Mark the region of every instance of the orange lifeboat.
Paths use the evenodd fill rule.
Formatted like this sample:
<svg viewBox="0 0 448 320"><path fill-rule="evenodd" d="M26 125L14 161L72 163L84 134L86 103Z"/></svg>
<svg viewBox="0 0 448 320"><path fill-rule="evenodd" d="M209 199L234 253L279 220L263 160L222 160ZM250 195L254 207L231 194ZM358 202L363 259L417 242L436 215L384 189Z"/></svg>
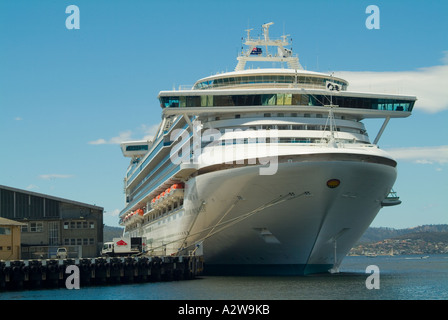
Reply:
<svg viewBox="0 0 448 320"><path fill-rule="evenodd" d="M184 184L182 183L175 183L177 184L173 184L170 189L171 189L171 194L174 198L178 198L183 196L183 192Z"/></svg>
<svg viewBox="0 0 448 320"><path fill-rule="evenodd" d="M154 208L167 199L172 197L173 196L177 197L178 196L183 195L183 190L179 190L184 188L184 184L182 183L177 183L172 185L168 188L153 198L151 202L151 207Z"/></svg>

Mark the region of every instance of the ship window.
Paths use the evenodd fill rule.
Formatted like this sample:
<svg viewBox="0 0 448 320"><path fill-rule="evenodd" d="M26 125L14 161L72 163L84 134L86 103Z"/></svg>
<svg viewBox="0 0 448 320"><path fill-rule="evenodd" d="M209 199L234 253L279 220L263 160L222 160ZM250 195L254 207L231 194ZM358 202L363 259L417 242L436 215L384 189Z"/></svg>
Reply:
<svg viewBox="0 0 448 320"><path fill-rule="evenodd" d="M261 104L264 105L276 105L277 95L275 94L264 94L262 95L261 96Z"/></svg>
<svg viewBox="0 0 448 320"><path fill-rule="evenodd" d="M284 105L285 95L283 94L277 94L277 105Z"/></svg>
<svg viewBox="0 0 448 320"><path fill-rule="evenodd" d="M309 102L308 95L300 94L293 94L291 104L294 105L308 105Z"/></svg>
<svg viewBox="0 0 448 320"><path fill-rule="evenodd" d="M248 106L252 105L256 106L261 105L261 96L259 95L233 95L235 96L231 96L234 104L232 105L239 106Z"/></svg>
<svg viewBox="0 0 448 320"><path fill-rule="evenodd" d="M226 95L220 96L222 95L216 95L218 96L214 96L214 105L217 106L233 106L235 105L233 100L232 97L233 96Z"/></svg>
<svg viewBox="0 0 448 320"><path fill-rule="evenodd" d="M201 107L213 106L213 98L215 98L211 95L202 95L201 98Z"/></svg>
<svg viewBox="0 0 448 320"><path fill-rule="evenodd" d="M147 152L148 148L148 145L131 145L126 147L126 151L139 151L146 150Z"/></svg>
<svg viewBox="0 0 448 320"><path fill-rule="evenodd" d="M162 107L166 108L169 107L179 107L179 97L163 97L159 100L161 100Z"/></svg>
<svg viewBox="0 0 448 320"><path fill-rule="evenodd" d="M399 111L411 111L413 106L413 102L403 100L383 99L370 99L366 98L344 97L334 97L333 103L340 106L340 107L353 108L372 109L376 110Z"/></svg>
<svg viewBox="0 0 448 320"><path fill-rule="evenodd" d="M200 106L201 98L198 96L187 96L186 99L186 107L198 107Z"/></svg>

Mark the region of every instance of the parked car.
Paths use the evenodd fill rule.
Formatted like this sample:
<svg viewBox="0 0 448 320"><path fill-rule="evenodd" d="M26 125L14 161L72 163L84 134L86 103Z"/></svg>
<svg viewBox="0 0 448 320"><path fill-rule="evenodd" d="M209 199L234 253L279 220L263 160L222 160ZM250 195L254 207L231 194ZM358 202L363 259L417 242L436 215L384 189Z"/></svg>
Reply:
<svg viewBox="0 0 448 320"><path fill-rule="evenodd" d="M67 257L67 249L62 247L63 248L58 248L57 251L56 257L59 259L66 259Z"/></svg>

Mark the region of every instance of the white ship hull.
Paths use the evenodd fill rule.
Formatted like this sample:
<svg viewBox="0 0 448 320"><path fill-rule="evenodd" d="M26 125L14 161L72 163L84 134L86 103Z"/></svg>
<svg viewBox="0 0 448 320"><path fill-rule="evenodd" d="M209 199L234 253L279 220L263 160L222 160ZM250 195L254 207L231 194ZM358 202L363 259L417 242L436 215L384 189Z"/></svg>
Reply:
<svg viewBox="0 0 448 320"><path fill-rule="evenodd" d="M355 92L347 91L348 81L331 75L304 70L290 49L286 34L275 40L268 37L271 23L263 24L263 37L253 38L247 29L246 50L240 53L235 71L216 74L197 80L191 89L161 91L158 96L162 112L162 121L154 141L129 141L121 144L123 155L131 159L125 178L126 205L120 214L120 221L128 235L146 237L148 254L159 255L203 255L206 274L302 274L337 271L342 259L370 225L382 206L392 206L401 203L397 196L388 198L396 179L396 162L378 148L378 143L390 119L409 117L417 97L411 96ZM372 143L362 120L376 118L385 119ZM258 63L265 62L282 64L281 68L245 69L246 62ZM182 184L182 197L177 189ZM173 187L178 195L171 195Z"/></svg>
<svg viewBox="0 0 448 320"><path fill-rule="evenodd" d="M183 247L186 253L196 249L199 243L204 259L207 273L232 274L303 274L328 271L337 268L343 258L368 227L380 209L382 200L386 197L396 178L396 169L388 165L366 162L344 161L316 161L304 162L280 163L276 174L267 176L259 175L259 166L252 166L216 171L200 175L188 181L183 209L141 228L138 234L147 238L155 253L168 254L178 254ZM337 178L340 182L339 187L329 188L326 181Z"/></svg>

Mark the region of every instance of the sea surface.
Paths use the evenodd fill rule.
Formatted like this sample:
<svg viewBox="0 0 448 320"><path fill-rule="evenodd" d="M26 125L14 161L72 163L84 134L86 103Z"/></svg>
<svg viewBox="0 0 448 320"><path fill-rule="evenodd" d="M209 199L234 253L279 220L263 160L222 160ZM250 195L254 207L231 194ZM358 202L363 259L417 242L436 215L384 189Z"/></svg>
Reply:
<svg viewBox="0 0 448 320"><path fill-rule="evenodd" d="M191 280L153 283L108 285L104 286L90 286L70 290L65 288L21 291L6 291L0 292L0 300L189 300L226 300L230 301L255 300L437 300L448 300L448 255L431 255L429 256L379 256L375 257L355 256L346 257L341 265L339 273L304 276L264 277L233 277L206 276Z"/></svg>

